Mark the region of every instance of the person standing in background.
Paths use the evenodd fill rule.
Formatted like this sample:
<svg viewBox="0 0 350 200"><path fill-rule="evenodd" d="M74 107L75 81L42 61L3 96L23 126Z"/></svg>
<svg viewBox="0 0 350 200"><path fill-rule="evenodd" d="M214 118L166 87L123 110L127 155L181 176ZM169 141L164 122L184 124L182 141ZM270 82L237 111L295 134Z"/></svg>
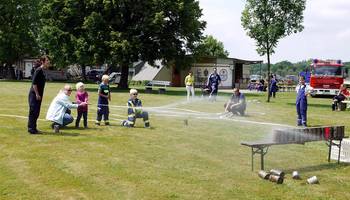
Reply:
<svg viewBox="0 0 350 200"><path fill-rule="evenodd" d="M270 89L269 93L270 97L271 97L275 98L276 97L276 93L278 88L277 84L277 80L276 80L275 76L271 75L270 85Z"/></svg>
<svg viewBox="0 0 350 200"><path fill-rule="evenodd" d="M207 84L208 86L211 90L211 92L209 96L209 100L215 101L216 99L216 98L218 91L218 87L221 82L221 78L220 77L217 73L217 69L215 67L213 70L213 73L210 74L208 78Z"/></svg>
<svg viewBox="0 0 350 200"><path fill-rule="evenodd" d="M39 132L37 128L37 120L40 114L41 103L43 98L44 89L46 80L44 70L47 69L48 65L49 65L49 61L47 57L42 57L34 63L35 70L32 77L32 84L28 95L29 109L28 123L27 128L28 126L28 132L31 134L38 134Z"/></svg>
<svg viewBox="0 0 350 200"><path fill-rule="evenodd" d="M190 70L188 74L185 78L185 84L187 92L187 101L191 100L190 99L190 92L192 96L192 100L193 99L195 95L194 90L194 77L191 71Z"/></svg>

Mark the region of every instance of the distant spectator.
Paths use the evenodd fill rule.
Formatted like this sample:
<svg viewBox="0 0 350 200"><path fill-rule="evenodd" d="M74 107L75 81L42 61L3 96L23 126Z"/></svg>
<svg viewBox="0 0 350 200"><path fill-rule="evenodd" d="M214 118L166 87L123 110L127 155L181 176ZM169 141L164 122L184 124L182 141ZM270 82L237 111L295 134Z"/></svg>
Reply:
<svg viewBox="0 0 350 200"><path fill-rule="evenodd" d="M276 77L275 79L275 76L272 75L271 77L270 84L270 89L269 94L271 98L271 95L274 99L276 97L276 93L278 89Z"/></svg>
<svg viewBox="0 0 350 200"><path fill-rule="evenodd" d="M211 92L209 96L209 100L211 100L215 101L216 99L216 98L218 91L218 87L221 82L221 79L217 72L217 70L215 67L213 70L213 73L210 74L208 78L207 85L211 88Z"/></svg>
<svg viewBox="0 0 350 200"><path fill-rule="evenodd" d="M193 99L195 95L194 90L194 77L192 71L189 71L188 75L185 78L185 84L187 92L187 101L191 100L190 99L190 95L192 96L192 100Z"/></svg>
<svg viewBox="0 0 350 200"><path fill-rule="evenodd" d="M343 84L340 87L340 89L338 95L336 95L333 99L332 107L332 111L338 110L338 104L343 101L350 96L350 94L346 87L345 88Z"/></svg>

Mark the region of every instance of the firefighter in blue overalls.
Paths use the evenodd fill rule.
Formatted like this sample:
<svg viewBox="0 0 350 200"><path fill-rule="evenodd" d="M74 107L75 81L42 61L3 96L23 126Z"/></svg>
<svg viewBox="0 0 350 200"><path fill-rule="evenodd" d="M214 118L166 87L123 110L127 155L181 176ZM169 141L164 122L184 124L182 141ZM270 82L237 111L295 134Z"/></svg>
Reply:
<svg viewBox="0 0 350 200"><path fill-rule="evenodd" d="M269 96L274 98L276 97L276 93L278 89L276 77L272 75L271 77L270 84Z"/></svg>
<svg viewBox="0 0 350 200"><path fill-rule="evenodd" d="M209 100L214 100L215 102L216 98L218 91L218 87L221 82L221 78L220 77L217 73L217 69L215 67L213 70L213 73L210 74L208 78L207 85L211 90L211 92L209 96Z"/></svg>
<svg viewBox="0 0 350 200"><path fill-rule="evenodd" d="M311 90L310 86L305 84L305 78L304 76L300 76L299 79L299 83L297 87L296 88L297 95L296 100L297 120L297 125L300 126L307 126L307 96L310 94Z"/></svg>
<svg viewBox="0 0 350 200"><path fill-rule="evenodd" d="M145 128L149 128L150 126L148 114L148 112L142 110L142 104L141 100L137 98L138 93L136 89L131 89L130 92L130 98L127 103L128 111L128 120L123 120L121 124L123 126L130 127L134 127L136 120L136 118L143 118Z"/></svg>

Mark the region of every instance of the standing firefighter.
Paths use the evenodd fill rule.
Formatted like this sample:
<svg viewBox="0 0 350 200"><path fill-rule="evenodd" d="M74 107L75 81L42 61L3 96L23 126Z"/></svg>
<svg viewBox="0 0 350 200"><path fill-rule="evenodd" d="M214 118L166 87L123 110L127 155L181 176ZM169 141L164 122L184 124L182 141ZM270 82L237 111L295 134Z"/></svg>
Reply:
<svg viewBox="0 0 350 200"><path fill-rule="evenodd" d="M216 99L216 98L218 91L218 87L221 82L221 78L220 77L217 73L217 69L215 67L213 70L213 73L210 74L208 78L207 85L211 90L209 98L209 100L211 100L215 101Z"/></svg>
<svg viewBox="0 0 350 200"><path fill-rule="evenodd" d="M134 127L136 120L136 118L143 118L145 128L149 128L150 126L148 114L148 112L142 110L142 104L141 100L137 98L138 93L136 89L131 89L130 92L130 98L127 103L128 111L128 120L123 120L121 125L123 126L130 127Z"/></svg>
<svg viewBox="0 0 350 200"><path fill-rule="evenodd" d="M311 89L308 85L305 84L305 78L304 76L300 76L299 79L299 83L297 87L296 88L297 95L296 100L297 120L297 125L300 126L307 126L307 97L310 93Z"/></svg>

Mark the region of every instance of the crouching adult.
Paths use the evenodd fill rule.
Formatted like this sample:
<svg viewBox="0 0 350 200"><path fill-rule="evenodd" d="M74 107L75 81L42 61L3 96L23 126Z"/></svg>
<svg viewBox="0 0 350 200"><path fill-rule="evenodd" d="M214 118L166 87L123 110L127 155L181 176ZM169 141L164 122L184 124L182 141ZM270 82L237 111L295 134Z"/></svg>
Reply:
<svg viewBox="0 0 350 200"><path fill-rule="evenodd" d="M225 112L231 112L234 114L238 114L243 116L245 114L246 106L246 100L244 94L240 92L238 88L234 88L233 91L233 93L230 99L227 103L226 102L224 106L225 108Z"/></svg>
<svg viewBox="0 0 350 200"><path fill-rule="evenodd" d="M145 128L149 128L150 126L148 112L142 110L142 104L141 100L137 98L138 94L137 90L135 89L131 89L130 92L130 98L127 103L128 111L128 118L127 120L123 120L121 124L123 126L130 127L134 127L136 120L136 118L143 118Z"/></svg>
<svg viewBox="0 0 350 200"><path fill-rule="evenodd" d="M72 92L72 90L71 86L67 84L64 87L53 100L50 105L46 116L46 119L51 121L53 122L51 126L53 129L54 127L56 132L58 129L67 125L73 122L74 120L70 112L70 109L76 109L80 106L87 106L86 102L82 102L79 104L73 104L69 99L70 96Z"/></svg>

